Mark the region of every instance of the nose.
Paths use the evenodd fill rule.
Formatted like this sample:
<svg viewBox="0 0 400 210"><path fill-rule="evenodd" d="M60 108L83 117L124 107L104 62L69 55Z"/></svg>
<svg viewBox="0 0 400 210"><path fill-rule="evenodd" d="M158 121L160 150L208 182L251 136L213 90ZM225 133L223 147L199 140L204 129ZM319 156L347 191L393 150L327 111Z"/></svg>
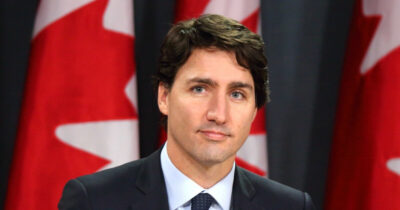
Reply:
<svg viewBox="0 0 400 210"><path fill-rule="evenodd" d="M225 94L215 94L210 100L208 106L209 106L207 112L207 120L212 121L213 121L217 124L225 124L227 120L228 114L228 105L227 98L223 95Z"/></svg>

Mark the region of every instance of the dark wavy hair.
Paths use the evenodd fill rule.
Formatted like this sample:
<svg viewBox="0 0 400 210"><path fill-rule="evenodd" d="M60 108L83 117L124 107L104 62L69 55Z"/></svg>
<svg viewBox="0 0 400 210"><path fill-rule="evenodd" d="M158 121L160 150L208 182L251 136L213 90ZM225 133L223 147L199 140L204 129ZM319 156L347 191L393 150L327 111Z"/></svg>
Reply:
<svg viewBox="0 0 400 210"><path fill-rule="evenodd" d="M211 49L215 48L221 50L229 52L234 52L237 61L239 65L249 70L254 81L255 87L256 107L260 109L269 99L269 84L267 66L267 60L264 54L264 43L262 39L259 35L252 32L247 28L235 20L218 15L212 14L207 14L195 19L188 20L177 23L170 29L165 38L161 47L158 71L154 77L154 83L156 91L160 83L168 88L172 87L175 77L179 69L187 60L194 49Z"/></svg>

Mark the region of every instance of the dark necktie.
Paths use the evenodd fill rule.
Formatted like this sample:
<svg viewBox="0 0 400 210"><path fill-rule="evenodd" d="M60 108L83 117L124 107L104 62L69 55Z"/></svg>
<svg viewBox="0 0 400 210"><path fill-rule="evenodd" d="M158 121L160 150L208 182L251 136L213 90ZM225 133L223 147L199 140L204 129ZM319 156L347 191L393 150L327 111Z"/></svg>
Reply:
<svg viewBox="0 0 400 210"><path fill-rule="evenodd" d="M207 193L199 193L199 194L192 198L191 203L191 210L207 210L209 209L211 205L214 200L214 198L210 195Z"/></svg>

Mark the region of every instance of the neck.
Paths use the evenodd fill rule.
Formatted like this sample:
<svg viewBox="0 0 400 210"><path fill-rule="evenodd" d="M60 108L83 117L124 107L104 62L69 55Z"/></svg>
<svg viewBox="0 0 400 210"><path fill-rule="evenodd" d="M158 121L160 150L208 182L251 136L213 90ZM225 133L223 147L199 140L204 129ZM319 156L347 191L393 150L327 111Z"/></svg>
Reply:
<svg viewBox="0 0 400 210"><path fill-rule="evenodd" d="M226 160L222 162L212 162L200 161L195 159L188 154L179 149L179 145L178 145L173 141L168 141L167 146L167 152L170 159L176 168L203 188L207 189L213 186L225 177L231 171L234 161L235 156L230 157Z"/></svg>

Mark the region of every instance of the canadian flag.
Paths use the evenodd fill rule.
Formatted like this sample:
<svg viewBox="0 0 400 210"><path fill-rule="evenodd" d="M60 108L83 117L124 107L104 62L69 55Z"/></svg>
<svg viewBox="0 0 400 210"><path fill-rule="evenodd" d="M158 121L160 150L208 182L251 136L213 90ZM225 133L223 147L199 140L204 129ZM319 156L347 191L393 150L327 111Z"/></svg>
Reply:
<svg viewBox="0 0 400 210"><path fill-rule="evenodd" d="M332 148L325 206L328 210L332 209L351 210L357 209L370 210L374 209L396 210L400 209L400 59L400 1L356 0L355 9L348 42L348 46L342 78L334 138Z"/></svg>
<svg viewBox="0 0 400 210"><path fill-rule="evenodd" d="M260 4L259 0L237 0L233 1L225 0L201 0L197 1L187 0L177 0L175 11L175 22L200 16L202 14L218 14L237 20L254 32L260 32L259 10ZM237 154L236 161L237 164L251 171L263 176L267 176L267 148L265 124L265 109L263 106L258 112L253 124L248 138Z"/></svg>
<svg viewBox="0 0 400 210"><path fill-rule="evenodd" d="M33 35L30 61L22 110L7 194L5 209L11 210L34 209L55 209L60 198L63 187L68 179L118 165L139 158L138 127L134 50L133 1L109 0L41 0L38 8Z"/></svg>

